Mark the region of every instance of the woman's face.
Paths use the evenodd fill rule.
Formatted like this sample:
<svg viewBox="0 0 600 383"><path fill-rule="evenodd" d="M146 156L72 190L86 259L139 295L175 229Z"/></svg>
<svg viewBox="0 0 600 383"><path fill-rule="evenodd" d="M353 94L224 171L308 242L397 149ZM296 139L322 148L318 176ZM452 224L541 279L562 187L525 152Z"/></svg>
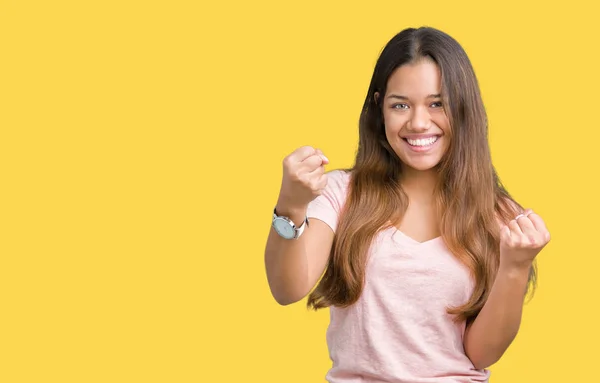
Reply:
<svg viewBox="0 0 600 383"><path fill-rule="evenodd" d="M401 160L403 164L415 170L424 171L434 168L441 160L448 149L450 138L450 124L441 101L441 75L438 67L433 61L425 59L418 62L401 66L394 71L388 80L387 91L383 98L378 101L382 106L386 137L390 145ZM381 95L377 94L378 100Z"/></svg>

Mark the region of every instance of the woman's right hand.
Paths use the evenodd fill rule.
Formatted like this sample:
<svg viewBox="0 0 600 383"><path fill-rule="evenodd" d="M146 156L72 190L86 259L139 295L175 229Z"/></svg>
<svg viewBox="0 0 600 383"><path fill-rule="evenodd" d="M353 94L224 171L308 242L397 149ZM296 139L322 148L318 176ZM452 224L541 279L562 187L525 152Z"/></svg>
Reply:
<svg viewBox="0 0 600 383"><path fill-rule="evenodd" d="M325 166L329 161L322 151L309 146L304 146L295 150L283 159L283 175L279 199L277 205L278 213L291 212L298 212L306 209L309 203L319 196L327 184L327 174L325 174Z"/></svg>
<svg viewBox="0 0 600 383"><path fill-rule="evenodd" d="M271 227L265 250L265 260L268 282L273 296L279 304L286 305L300 301L313 289L326 268L330 256L334 235L333 230L323 220L315 219L306 228L303 235L295 240L288 240L283 238ZM280 193L275 210L277 214L288 218L297 226L301 225L307 218L308 204L320 195L328 183L328 176L325 172L325 165L330 164L326 156L319 150L309 146L303 146L290 153L283 161L283 175Z"/></svg>

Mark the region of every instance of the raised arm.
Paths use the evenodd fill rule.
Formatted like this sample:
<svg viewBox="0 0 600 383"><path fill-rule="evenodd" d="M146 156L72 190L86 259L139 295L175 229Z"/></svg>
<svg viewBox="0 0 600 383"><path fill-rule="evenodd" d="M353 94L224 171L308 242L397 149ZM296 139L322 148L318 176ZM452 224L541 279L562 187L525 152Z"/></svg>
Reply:
<svg viewBox="0 0 600 383"><path fill-rule="evenodd" d="M477 369L487 368L498 361L508 348L518 333L522 316L522 310L531 267L536 256L550 240L550 235L542 219L536 213L528 212L510 221L508 225L502 226L500 249L500 267L488 299L479 314L467 330L464 339L465 352Z"/></svg>
<svg viewBox="0 0 600 383"><path fill-rule="evenodd" d="M324 271L326 266L333 242L334 232L331 227L319 219L311 218L300 236L295 239L288 239L278 233L271 224L265 250L265 263L267 277L271 292L274 298L279 304L286 305L294 303L304 298L314 286ZM275 209L276 215L287 217L298 227L304 222L309 205L313 200L319 196L327 186L328 176L325 172L324 167L328 162L327 158L318 150L311 147L300 147L283 160L283 178L279 197Z"/></svg>

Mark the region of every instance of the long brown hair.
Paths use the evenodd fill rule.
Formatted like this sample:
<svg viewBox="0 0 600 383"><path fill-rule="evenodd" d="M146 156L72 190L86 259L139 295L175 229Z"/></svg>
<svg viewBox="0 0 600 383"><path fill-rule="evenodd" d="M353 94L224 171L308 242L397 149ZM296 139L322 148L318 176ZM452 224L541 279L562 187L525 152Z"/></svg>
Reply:
<svg viewBox="0 0 600 383"><path fill-rule="evenodd" d="M347 307L357 301L363 288L368 250L372 241L379 231L400 222L408 205L408 198L400 186L401 166L400 160L388 143L385 135L382 110L375 97L375 92L385 96L388 79L398 67L424 58L434 60L441 72L442 86L441 93L445 112L450 122L451 137L448 151L438 166L439 180L436 190L438 207L441 214L440 230L447 247L471 272L475 285L471 299L462 306L449 308L449 313L456 315L456 320L472 320L482 308L490 292L499 264L499 221L506 223L523 210L502 185L492 164L489 146L487 117L481 96L477 79L469 59L460 44L446 33L430 27L405 29L392 38L383 49L375 67L359 121L359 144L354 166L343 170L351 173L346 203L341 213L327 268L318 285L309 295L307 305L315 309L331 306ZM534 266L531 271L529 287L535 287L536 271Z"/></svg>

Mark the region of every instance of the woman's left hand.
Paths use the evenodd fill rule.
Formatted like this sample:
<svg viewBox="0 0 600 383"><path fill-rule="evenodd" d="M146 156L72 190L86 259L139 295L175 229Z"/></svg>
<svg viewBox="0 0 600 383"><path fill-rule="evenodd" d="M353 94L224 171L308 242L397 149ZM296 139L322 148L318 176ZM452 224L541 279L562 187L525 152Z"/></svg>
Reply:
<svg viewBox="0 0 600 383"><path fill-rule="evenodd" d="M501 263L507 266L522 267L530 267L538 253L543 249L550 240L550 234L546 227L544 222L541 217L528 209L524 214L520 214L514 219L510 221L508 225L504 225L501 230L500 243L500 251Z"/></svg>

